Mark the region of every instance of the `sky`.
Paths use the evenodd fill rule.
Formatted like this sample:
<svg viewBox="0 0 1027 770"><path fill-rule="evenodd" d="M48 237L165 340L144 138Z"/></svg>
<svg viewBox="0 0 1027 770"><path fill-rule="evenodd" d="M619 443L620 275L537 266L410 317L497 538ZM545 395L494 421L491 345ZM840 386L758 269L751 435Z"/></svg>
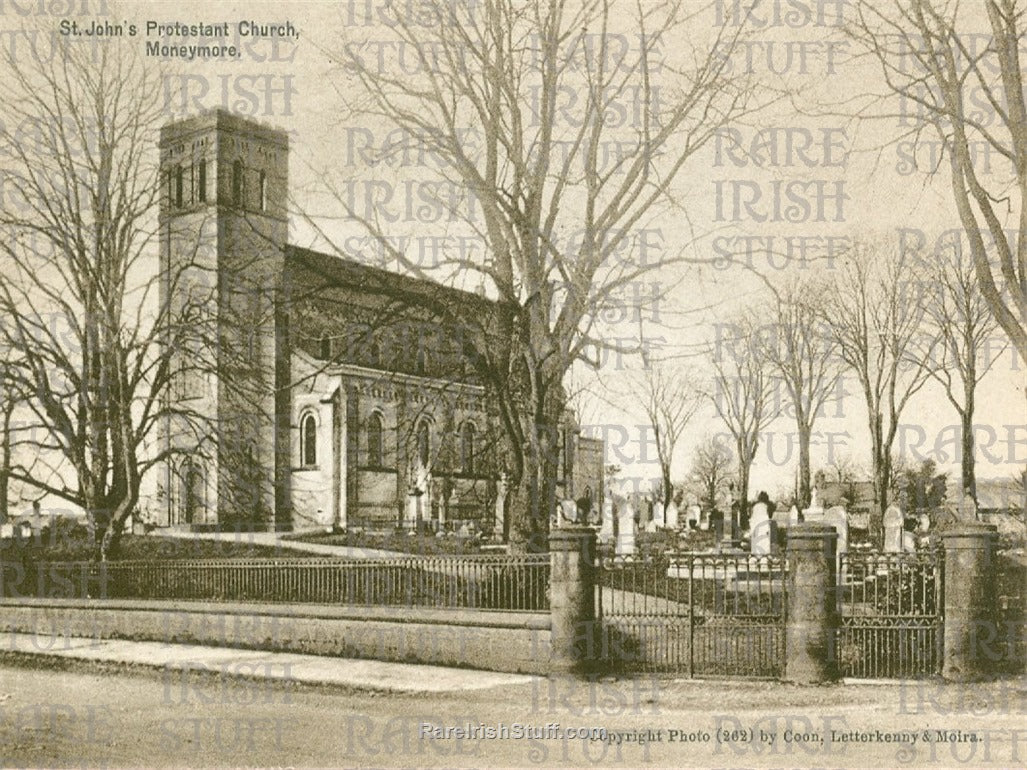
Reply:
<svg viewBox="0 0 1027 770"><path fill-rule="evenodd" d="M925 174L928 147L914 159L901 119L853 120L850 115L867 91L881 87L876 68L856 58L836 23L844 2L767 2L762 19L730 64L736 74L752 72L756 98L772 103L764 111L732 124L730 136L760 159L758 165L724 138L691 159L674 184L676 207L659 212L641 226L629 259L645 248L688 258L646 281L659 283L659 308L610 323L610 332L647 343L682 375L707 384L713 371L702 354L724 323L741 309L769 307L764 280L783 283L813 271L829 273L837 264L825 259L801 260L796 249L803 244L811 255L854 238L893 238L900 227L922 232L930 244L956 223L945 173ZM196 43L195 39L162 40L147 32L155 24L228 24L240 56L199 61L147 56L164 71L164 97L168 120L214 107L229 108L287 130L291 138L292 244L326 248L324 235L350 255L374 255L359 226L346 222L324 189L325 179L366 199L373 182L388 183L395 197L381 210L396 214L395 235L408 238L409 249L470 245L466 232L446 221L420 222L404 196L430 175L417 157L392 168L369 167L361 151L383 139L381 123L352 114L359 95L339 61L344 45L395 65L397 53L381 0L344 0L340 2L136 2L119 4L81 0L69 4L71 15L51 16L52 3L0 3L4 46L21 45L16 55L25 56L30 41L45 55L53 35L90 30L94 24L146 55L147 43ZM639 355L608 355L599 371L577 366L570 380L585 431L607 438L607 461L629 479L657 477L658 469L628 372L642 366ZM997 339L994 366L979 388L977 417L985 446L978 454L978 477L1011 477L1027 464L1024 364ZM941 388L932 381L915 397L902 417L901 446L913 461L932 455L944 470L956 470L951 428L959 423ZM812 467L825 467L835 455L848 455L868 467L866 412L854 378L843 378L842 396L817 423ZM797 454L791 421L784 416L771 423L758 451L750 493L765 489L773 494L793 484ZM686 52L710 37L732 2L690 4L695 13L689 37L671 38L663 50L670 65L685 65ZM674 454L673 476L685 477L694 448L705 437L726 431L709 403L703 403ZM286 35L277 39L238 35L253 25L277 25ZM790 260L766 251L771 236L777 250L793 249ZM725 258L751 243L752 259ZM70 34L89 45L93 36Z"/></svg>

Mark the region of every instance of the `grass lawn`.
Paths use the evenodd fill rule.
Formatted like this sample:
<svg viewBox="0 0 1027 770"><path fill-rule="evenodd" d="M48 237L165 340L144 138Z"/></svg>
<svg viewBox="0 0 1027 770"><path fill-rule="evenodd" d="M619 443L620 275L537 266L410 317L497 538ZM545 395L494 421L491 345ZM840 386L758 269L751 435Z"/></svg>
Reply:
<svg viewBox="0 0 1027 770"><path fill-rule="evenodd" d="M352 531L333 533L310 533L286 537L295 541L370 549L379 549L419 555L466 555L483 553L481 541L476 538L459 536L451 533L438 537L432 534L413 534L406 532L393 532L379 533Z"/></svg>
<svg viewBox="0 0 1027 770"><path fill-rule="evenodd" d="M120 561L129 560L154 560L281 557L294 558L311 558L319 555L294 550L254 544L249 539L249 532L224 533L219 540L184 539L149 535L123 535L116 559ZM35 562L90 561L93 555L93 542L86 527L76 522L59 521L55 528L45 527L28 538L0 541L0 560Z"/></svg>

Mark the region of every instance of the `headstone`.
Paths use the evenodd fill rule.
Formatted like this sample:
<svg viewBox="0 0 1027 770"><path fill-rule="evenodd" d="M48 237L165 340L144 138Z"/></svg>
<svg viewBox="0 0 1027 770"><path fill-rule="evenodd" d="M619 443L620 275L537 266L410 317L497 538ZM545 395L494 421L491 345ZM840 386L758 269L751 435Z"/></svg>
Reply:
<svg viewBox="0 0 1027 770"><path fill-rule="evenodd" d="M692 529L698 528L701 517L701 510L698 505L692 504L686 510L686 524Z"/></svg>
<svg viewBox="0 0 1027 770"><path fill-rule="evenodd" d="M922 535L926 535L930 530L930 525L931 523L929 514L925 512L920 514L918 521L918 532Z"/></svg>
<svg viewBox="0 0 1027 770"><path fill-rule="evenodd" d="M654 504L652 510L652 521L654 528L662 528L666 526L665 511L664 506L662 501L658 500Z"/></svg>
<svg viewBox="0 0 1027 770"><path fill-rule="evenodd" d="M570 499L565 499L560 502L561 521L560 526L572 525L577 523L578 509L576 502Z"/></svg>
<svg viewBox="0 0 1027 770"><path fill-rule="evenodd" d="M917 539L914 533L903 531L902 533L902 544L901 542L902 551L907 553L916 551Z"/></svg>
<svg viewBox="0 0 1027 770"><path fill-rule="evenodd" d="M676 503L672 501L667 507L665 513L665 526L669 529L676 530L679 525L679 512Z"/></svg>
<svg viewBox="0 0 1027 770"><path fill-rule="evenodd" d="M883 519L884 533L884 551L887 553L898 553L903 551L903 538L902 536L904 519L902 511L897 506L893 504L886 509Z"/></svg>
<svg viewBox="0 0 1027 770"><path fill-rule="evenodd" d="M633 509L630 502L626 502L619 512L618 521L618 532L615 544L615 556L628 557L635 555L635 548L636 525Z"/></svg>
<svg viewBox="0 0 1027 770"><path fill-rule="evenodd" d="M714 535L714 543L719 544L724 535L724 513L718 510L715 510L710 513L710 525Z"/></svg>
<svg viewBox="0 0 1027 770"><path fill-rule="evenodd" d="M420 499L415 489L411 489L407 497L407 502L405 510L404 523L404 528L413 531L417 524Z"/></svg>
<svg viewBox="0 0 1027 770"><path fill-rule="evenodd" d="M726 538L733 546L737 546L741 537L741 504L738 502L734 502L731 507L730 520Z"/></svg>
<svg viewBox="0 0 1027 770"><path fill-rule="evenodd" d="M834 506L825 512L823 522L833 526L837 534L837 543L836 554L842 554L847 553L849 528L847 510L842 506Z"/></svg>
<svg viewBox="0 0 1027 770"><path fill-rule="evenodd" d="M772 550L772 529L773 523L770 518L768 506L764 503L758 501L752 508L750 519L751 532L750 537L750 553L755 556L761 556L770 554Z"/></svg>
<svg viewBox="0 0 1027 770"><path fill-rule="evenodd" d="M968 490L964 494L959 506L959 515L961 520L966 521L976 521L978 517L978 508L976 503Z"/></svg>
<svg viewBox="0 0 1027 770"><path fill-rule="evenodd" d="M774 533L775 543L778 550L783 550L785 546L787 534L787 530L791 523L792 513L781 504L777 508L771 518L771 520L774 525Z"/></svg>
<svg viewBox="0 0 1027 770"><path fill-rule="evenodd" d="M710 520L711 514L707 512L704 512L700 514L699 527L700 531L708 531L710 528Z"/></svg>
<svg viewBox="0 0 1027 770"><path fill-rule="evenodd" d="M824 519L825 510L818 499L818 491L815 486L812 491L810 505L803 511L805 522L815 521L820 521Z"/></svg>
<svg viewBox="0 0 1027 770"><path fill-rule="evenodd" d="M796 524L800 522L800 515L797 506L793 504L788 514L788 524L792 525Z"/></svg>
<svg viewBox="0 0 1027 770"><path fill-rule="evenodd" d="M597 538L602 542L608 542L614 539L614 505L611 497L606 497L603 504L601 527Z"/></svg>

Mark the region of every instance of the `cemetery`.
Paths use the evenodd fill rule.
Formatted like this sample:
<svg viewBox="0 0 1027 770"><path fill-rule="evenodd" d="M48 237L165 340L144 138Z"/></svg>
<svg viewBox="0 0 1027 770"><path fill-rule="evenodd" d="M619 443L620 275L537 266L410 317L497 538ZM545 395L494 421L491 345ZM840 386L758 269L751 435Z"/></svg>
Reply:
<svg viewBox="0 0 1027 770"><path fill-rule="evenodd" d="M785 668L784 654L789 585L794 585L796 535L813 529L830 540L832 556L824 575L838 599L837 626L831 633L837 671L842 675L860 678L933 676L940 672L945 629L943 599L945 534L933 530L930 516L907 517L895 503L883 515L883 548L873 549L865 528L852 526L844 505L823 506L814 487L809 506L776 507L763 496L753 504L744 530L737 517L687 503L664 506L659 502L605 499L598 529L597 612L603 623L603 646L628 669L687 672L691 675L781 676ZM989 531L980 536L991 543Z"/></svg>

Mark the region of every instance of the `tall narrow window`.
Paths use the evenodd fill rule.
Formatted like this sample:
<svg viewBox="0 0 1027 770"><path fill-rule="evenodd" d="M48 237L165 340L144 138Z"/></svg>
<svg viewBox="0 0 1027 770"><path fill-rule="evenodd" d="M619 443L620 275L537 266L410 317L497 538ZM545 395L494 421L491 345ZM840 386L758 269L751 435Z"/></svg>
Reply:
<svg viewBox="0 0 1027 770"><path fill-rule="evenodd" d="M233 204L237 206L241 206L243 202L243 167L241 161L237 160L233 162L232 173L232 194Z"/></svg>
<svg viewBox="0 0 1027 770"><path fill-rule="evenodd" d="M428 468L430 457L430 434L429 425L427 420L422 420L417 427L416 438L417 458L422 468Z"/></svg>
<svg viewBox="0 0 1027 770"><path fill-rule="evenodd" d="M207 161L204 159L199 161L197 168L197 200L202 203L207 201Z"/></svg>
<svg viewBox="0 0 1027 770"><path fill-rule="evenodd" d="M259 175L259 206L261 211L265 211L267 206L267 183L265 171L261 171Z"/></svg>
<svg viewBox="0 0 1027 770"><path fill-rule="evenodd" d="M475 470L475 426L469 422L465 422L461 429L461 462L462 472L467 475L472 475Z"/></svg>
<svg viewBox="0 0 1027 770"><path fill-rule="evenodd" d="M175 168L175 175L174 192L175 206L180 209L183 206L184 198L184 171L181 165L177 165Z"/></svg>
<svg viewBox="0 0 1027 770"><path fill-rule="evenodd" d="M306 467L314 467L317 463L317 430L316 419L314 414L308 413L301 419L301 466Z"/></svg>
<svg viewBox="0 0 1027 770"><path fill-rule="evenodd" d="M320 357L323 359L332 359L332 341L330 337L324 334L320 339Z"/></svg>
<svg viewBox="0 0 1027 770"><path fill-rule="evenodd" d="M376 412L369 417L367 432L368 450L368 455L367 462L370 467L377 468L384 467L384 428L382 416Z"/></svg>

